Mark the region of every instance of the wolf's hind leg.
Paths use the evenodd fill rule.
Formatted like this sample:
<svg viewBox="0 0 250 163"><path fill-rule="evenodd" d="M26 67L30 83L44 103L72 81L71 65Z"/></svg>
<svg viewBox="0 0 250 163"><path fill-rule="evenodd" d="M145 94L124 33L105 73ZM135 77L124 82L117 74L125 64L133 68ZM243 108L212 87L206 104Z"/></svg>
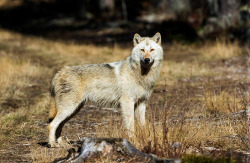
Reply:
<svg viewBox="0 0 250 163"><path fill-rule="evenodd" d="M57 114L53 121L50 123L49 127L50 131L49 136L49 142L52 147L54 147L58 144L56 144L56 140L58 140L58 143L62 143L62 139L61 135L62 129L65 123L70 119L77 113L78 113L82 106L83 106L84 102L77 104L73 103L69 105L69 104L65 106L59 106Z"/></svg>

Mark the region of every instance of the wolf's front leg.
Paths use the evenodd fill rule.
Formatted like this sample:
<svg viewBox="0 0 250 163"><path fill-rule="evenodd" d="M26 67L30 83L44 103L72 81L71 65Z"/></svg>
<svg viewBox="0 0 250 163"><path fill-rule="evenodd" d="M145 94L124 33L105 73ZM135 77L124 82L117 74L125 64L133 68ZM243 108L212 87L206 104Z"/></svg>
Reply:
<svg viewBox="0 0 250 163"><path fill-rule="evenodd" d="M139 104L137 106L135 110L135 116L137 120L138 122L139 120L140 125L145 125L145 120L146 106L146 102L144 101Z"/></svg>
<svg viewBox="0 0 250 163"><path fill-rule="evenodd" d="M126 128L129 131L133 133L134 133L134 101L132 99L126 98L121 98L120 104L121 106L121 110L123 118L123 124Z"/></svg>

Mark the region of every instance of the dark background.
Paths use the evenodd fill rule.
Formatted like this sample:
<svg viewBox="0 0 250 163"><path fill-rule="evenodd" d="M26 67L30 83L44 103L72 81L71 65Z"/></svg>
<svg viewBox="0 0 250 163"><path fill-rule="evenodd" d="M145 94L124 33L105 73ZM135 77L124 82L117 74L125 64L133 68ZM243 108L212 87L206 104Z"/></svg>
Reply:
<svg viewBox="0 0 250 163"><path fill-rule="evenodd" d="M6 0L4 4L0 6L0 27L30 35L36 35L52 39L59 39L90 43L100 44L119 43L131 41L134 33L138 33L142 35L152 35L157 32L161 33L165 39L162 41L169 42L174 41L189 42L200 41L210 39L214 39L218 37L224 37L228 40L233 40L238 39L242 44L250 41L250 0Z"/></svg>

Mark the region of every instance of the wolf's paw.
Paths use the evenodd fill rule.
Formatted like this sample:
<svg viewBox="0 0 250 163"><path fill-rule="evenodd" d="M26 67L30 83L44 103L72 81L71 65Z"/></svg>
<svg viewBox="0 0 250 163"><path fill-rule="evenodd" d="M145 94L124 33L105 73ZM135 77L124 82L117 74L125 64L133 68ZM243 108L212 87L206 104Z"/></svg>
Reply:
<svg viewBox="0 0 250 163"><path fill-rule="evenodd" d="M64 139L61 137L60 136L57 140L57 141L61 148L62 147L68 147L69 146L69 142Z"/></svg>
<svg viewBox="0 0 250 163"><path fill-rule="evenodd" d="M58 144L65 144L67 142L61 137L60 136L57 140Z"/></svg>
<svg viewBox="0 0 250 163"><path fill-rule="evenodd" d="M50 142L49 145L50 148L55 148L60 147L60 144L59 144L55 142Z"/></svg>

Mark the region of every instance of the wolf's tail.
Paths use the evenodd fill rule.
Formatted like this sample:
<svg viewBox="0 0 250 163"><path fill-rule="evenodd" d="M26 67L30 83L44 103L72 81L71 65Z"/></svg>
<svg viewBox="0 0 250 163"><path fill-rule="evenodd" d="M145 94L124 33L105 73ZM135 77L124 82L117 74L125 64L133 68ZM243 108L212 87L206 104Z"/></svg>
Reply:
<svg viewBox="0 0 250 163"><path fill-rule="evenodd" d="M50 105L49 118L48 123L52 122L52 121L55 117L57 113L57 111L55 99L55 89L52 82L51 83L50 92L51 96Z"/></svg>
<svg viewBox="0 0 250 163"><path fill-rule="evenodd" d="M55 99L54 97L51 97L50 105L49 118L48 123L52 122L55 117L57 113L57 111Z"/></svg>

